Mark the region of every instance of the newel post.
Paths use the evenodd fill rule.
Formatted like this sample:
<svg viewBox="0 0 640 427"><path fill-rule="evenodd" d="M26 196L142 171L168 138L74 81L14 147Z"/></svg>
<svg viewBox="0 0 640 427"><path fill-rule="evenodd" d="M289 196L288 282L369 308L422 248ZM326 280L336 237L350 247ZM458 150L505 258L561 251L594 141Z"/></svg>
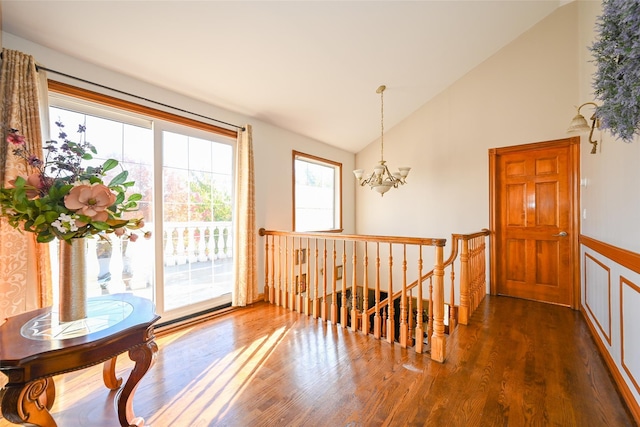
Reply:
<svg viewBox="0 0 640 427"><path fill-rule="evenodd" d="M468 325L470 309L470 292L469 269L469 244L467 239L462 239L462 248L460 258L461 263L460 270L460 301L459 316L458 320L459 324Z"/></svg>
<svg viewBox="0 0 640 427"><path fill-rule="evenodd" d="M446 346L444 330L444 276L443 259L444 243L435 245L436 259L433 274L434 281L433 298L433 334L431 340L431 359L441 363L445 361Z"/></svg>

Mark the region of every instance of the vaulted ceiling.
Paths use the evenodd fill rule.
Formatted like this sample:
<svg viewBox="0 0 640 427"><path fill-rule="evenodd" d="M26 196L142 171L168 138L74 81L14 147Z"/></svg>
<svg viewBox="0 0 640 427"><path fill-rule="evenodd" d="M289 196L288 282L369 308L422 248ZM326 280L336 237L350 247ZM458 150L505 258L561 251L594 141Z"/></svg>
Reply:
<svg viewBox="0 0 640 427"><path fill-rule="evenodd" d="M385 129L391 128L462 76L566 2L562 0L532 1L249 1L13 1L2 0L2 30L66 54L205 102L251 117L352 152L357 152L376 139L380 132L380 99L375 89L385 83Z"/></svg>

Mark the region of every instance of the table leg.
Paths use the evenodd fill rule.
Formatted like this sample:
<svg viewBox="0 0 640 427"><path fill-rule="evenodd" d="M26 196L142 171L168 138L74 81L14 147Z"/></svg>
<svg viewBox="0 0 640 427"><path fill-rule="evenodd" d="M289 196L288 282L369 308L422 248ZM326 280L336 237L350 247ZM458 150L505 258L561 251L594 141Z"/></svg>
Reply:
<svg viewBox="0 0 640 427"><path fill-rule="evenodd" d="M45 378L29 382L21 386L6 386L0 394L2 398L1 402L2 414L8 421L18 424L26 424L44 427L56 427L57 425L48 410L52 408L55 397L55 386L52 378Z"/></svg>
<svg viewBox="0 0 640 427"><path fill-rule="evenodd" d="M111 359L110 359L104 363L103 368L103 379L105 386L111 390L116 390L122 385L123 379L121 378L117 378L115 374L115 370L116 366L117 356Z"/></svg>
<svg viewBox="0 0 640 427"><path fill-rule="evenodd" d="M157 344L153 341L149 341L143 345L135 348L129 351L129 357L135 364L124 387L118 392L117 401L117 409L119 422L122 427L131 427L133 426L140 427L144 426L144 419L139 417L135 417L133 406L133 397L139 382L154 363L158 349Z"/></svg>

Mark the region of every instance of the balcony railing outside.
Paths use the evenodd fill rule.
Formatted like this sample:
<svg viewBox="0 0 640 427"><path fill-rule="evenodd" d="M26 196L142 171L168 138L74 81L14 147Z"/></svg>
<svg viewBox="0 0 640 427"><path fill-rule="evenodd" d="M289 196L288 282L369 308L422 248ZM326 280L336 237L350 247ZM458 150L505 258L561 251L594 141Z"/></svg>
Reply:
<svg viewBox="0 0 640 427"><path fill-rule="evenodd" d="M165 310L184 306L192 302L212 298L232 292L233 230L231 222L165 222L163 226L164 285ZM110 293L131 292L138 296L154 300L153 278L154 274L154 242L141 239L131 244L115 238L109 243L102 243L97 239L88 239L87 262L87 296L96 296ZM57 259L56 244L52 249L52 259ZM153 230L155 224L147 223L144 229ZM54 288L54 299L57 299L57 284ZM191 270L186 279L184 273L187 268ZM58 274L55 270L52 277L57 280ZM108 245L108 254L104 253L105 245ZM57 262L52 262L53 267L57 266Z"/></svg>

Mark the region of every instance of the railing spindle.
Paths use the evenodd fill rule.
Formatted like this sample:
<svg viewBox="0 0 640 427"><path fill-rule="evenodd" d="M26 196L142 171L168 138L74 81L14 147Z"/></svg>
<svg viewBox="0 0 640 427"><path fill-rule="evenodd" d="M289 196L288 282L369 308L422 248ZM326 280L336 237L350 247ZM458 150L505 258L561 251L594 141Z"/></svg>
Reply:
<svg viewBox="0 0 640 427"><path fill-rule="evenodd" d="M263 297L264 301L269 301L270 295L270 291L271 287L269 285L270 270L269 261L269 235L265 240L265 263L264 267L265 271L265 278L264 293ZM204 241L204 236L202 236L202 240Z"/></svg>
<svg viewBox="0 0 640 427"><path fill-rule="evenodd" d="M433 275L429 279L429 283L428 292L429 296L428 301L428 319L427 332L428 342L429 346L431 346L433 331L433 321L434 317L433 304Z"/></svg>
<svg viewBox="0 0 640 427"><path fill-rule="evenodd" d="M285 236L285 281L283 285L284 289L282 305L285 308L290 308L289 304L290 277L289 275L290 273L289 262L291 259L289 255L289 238ZM291 265L291 272L293 268L293 265Z"/></svg>
<svg viewBox="0 0 640 427"><path fill-rule="evenodd" d="M450 274L450 293L449 300L450 298L449 311L449 329L450 333L455 329L457 322L456 317L455 294L455 271L453 263L450 266L451 269ZM457 241L452 241L453 244L458 244Z"/></svg>
<svg viewBox="0 0 640 427"><path fill-rule="evenodd" d="M346 262L347 257L346 254L346 242L347 241L343 240L342 261L342 269L343 269L341 281L341 310L340 323L343 328L348 328L348 314L347 299L346 290L347 292L346 279L347 275ZM337 269L333 270L337 272Z"/></svg>
<svg viewBox="0 0 640 427"><path fill-rule="evenodd" d="M275 293L275 304L279 306L281 305L281 300L282 278L282 263L283 259L282 254L282 236L278 236L278 276L277 287Z"/></svg>
<svg viewBox="0 0 640 427"><path fill-rule="evenodd" d="M317 319L320 313L319 306L320 302L319 295L318 283L319 273L319 255L318 240L316 237L314 246L315 254L314 252L315 264L314 284L313 301L313 309L312 311L314 319Z"/></svg>
<svg viewBox="0 0 640 427"><path fill-rule="evenodd" d="M389 269L388 276L388 302L387 307L388 307L387 330L387 341L392 344L395 340L395 312L393 298L393 276L392 272L393 260L393 252L392 243L389 243L389 258L388 265Z"/></svg>
<svg viewBox="0 0 640 427"><path fill-rule="evenodd" d="M324 240L323 257L323 273L324 271L323 278L322 294L321 309L321 316L324 321L327 321L327 304L326 300L327 294L326 295L327 287L327 247L326 245L328 241Z"/></svg>
<svg viewBox="0 0 640 427"><path fill-rule="evenodd" d="M304 309L303 311L306 316L310 315L310 299L309 295L310 293L311 267L310 269L311 263L311 251L310 240L308 237L306 240L306 275L304 283Z"/></svg>
<svg viewBox="0 0 640 427"><path fill-rule="evenodd" d="M298 240L299 246L297 261L298 261L298 273L297 280L295 284L295 306L298 313L303 313L303 298L302 294L303 278L303 270L304 272L303 259L306 262L303 252L305 250L303 246L303 241L300 237Z"/></svg>
<svg viewBox="0 0 640 427"><path fill-rule="evenodd" d="M415 336L416 336L415 347L415 351L422 354L424 345L423 316L423 291L422 293L423 285L420 280L417 287L417 314ZM422 254L422 245L419 246L418 269L418 275L417 277L421 278L422 276L423 265Z"/></svg>
<svg viewBox="0 0 640 427"><path fill-rule="evenodd" d="M411 288L408 292L408 331L407 346L413 346L414 342L413 335L415 326L415 322L413 314L413 291Z"/></svg>
<svg viewBox="0 0 640 427"><path fill-rule="evenodd" d="M362 330L365 334L369 334L370 330L369 318L368 309L368 293L369 289L368 276L368 243L364 241L363 278L363 292L362 315Z"/></svg>
<svg viewBox="0 0 640 427"><path fill-rule="evenodd" d="M407 317L408 313L407 308L407 274L406 251L406 243L403 246L403 260L401 265L402 271L402 283L400 303L400 324L399 329L400 335L399 340L401 348L406 348L408 339L408 328Z"/></svg>
<svg viewBox="0 0 640 427"><path fill-rule="evenodd" d="M333 240L332 257L333 261L332 266L333 264L332 281L332 287L331 310L331 324L338 324L338 315L337 292L337 279L336 274L337 270L336 266L337 258L336 242L337 241Z"/></svg>
<svg viewBox="0 0 640 427"><path fill-rule="evenodd" d="M352 299L351 322L351 328L354 332L358 330L358 326L359 320L357 302L357 250L356 241L353 241L352 250Z"/></svg>
<svg viewBox="0 0 640 427"><path fill-rule="evenodd" d="M375 302L374 325L374 338L379 339L381 338L382 328L381 316L380 311L380 267L381 263L380 256L380 246L379 242L376 242L376 259L375 290Z"/></svg>

